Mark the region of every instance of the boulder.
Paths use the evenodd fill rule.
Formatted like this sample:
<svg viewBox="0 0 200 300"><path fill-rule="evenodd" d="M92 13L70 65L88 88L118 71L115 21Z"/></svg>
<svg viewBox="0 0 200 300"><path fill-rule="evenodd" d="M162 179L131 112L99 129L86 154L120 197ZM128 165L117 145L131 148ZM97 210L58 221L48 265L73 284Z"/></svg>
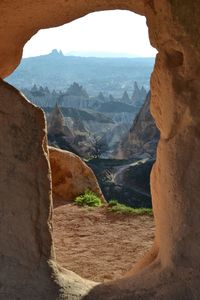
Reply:
<svg viewBox="0 0 200 300"><path fill-rule="evenodd" d="M103 203L105 200L93 171L88 167L80 157L71 152L51 147L49 147L49 155L51 168L52 178L52 188L55 198L70 201L74 200L78 196L84 193L87 189L92 191L99 196Z"/></svg>

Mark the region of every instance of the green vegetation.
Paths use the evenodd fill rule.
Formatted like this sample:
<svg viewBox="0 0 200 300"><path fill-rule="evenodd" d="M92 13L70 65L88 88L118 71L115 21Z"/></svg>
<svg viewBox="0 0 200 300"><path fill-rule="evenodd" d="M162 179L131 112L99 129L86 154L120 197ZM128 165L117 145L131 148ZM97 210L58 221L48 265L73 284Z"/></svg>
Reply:
<svg viewBox="0 0 200 300"><path fill-rule="evenodd" d="M140 216L144 215L153 216L153 212L151 208L133 208L120 203L116 200L110 200L107 207L110 212L121 214L129 214L133 215ZM81 206L87 206L91 208L99 207L103 206L101 202L101 199L93 192L89 190L86 190L83 194L77 197L76 196L75 203L76 205Z"/></svg>
<svg viewBox="0 0 200 300"><path fill-rule="evenodd" d="M119 204L117 200L110 200L108 204L109 207L113 207L118 205Z"/></svg>
<svg viewBox="0 0 200 300"><path fill-rule="evenodd" d="M125 214L142 215L146 215L153 216L153 212L151 208L135 208L129 207L123 204L121 204L116 200L111 200L108 205L108 207L109 211L117 213Z"/></svg>
<svg viewBox="0 0 200 300"><path fill-rule="evenodd" d="M101 204L101 200L96 194L89 190L86 190L84 194L77 197L76 196L75 203L76 205L81 206L98 207L99 207L103 204Z"/></svg>

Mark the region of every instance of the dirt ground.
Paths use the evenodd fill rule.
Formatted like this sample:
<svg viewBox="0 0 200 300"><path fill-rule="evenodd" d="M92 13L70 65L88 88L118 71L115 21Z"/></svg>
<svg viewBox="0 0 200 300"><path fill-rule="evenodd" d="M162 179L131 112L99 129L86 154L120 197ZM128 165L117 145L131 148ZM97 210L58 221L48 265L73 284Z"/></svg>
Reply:
<svg viewBox="0 0 200 300"><path fill-rule="evenodd" d="M141 216L121 215L109 212L104 208L88 208L78 207L72 204L64 204L59 203L54 209L53 219L54 233L54 241L57 259L60 265L73 271L85 278L95 281L101 282L119 278L132 268L133 264L150 248L153 242L154 232L154 224L153 217L147 216Z"/></svg>

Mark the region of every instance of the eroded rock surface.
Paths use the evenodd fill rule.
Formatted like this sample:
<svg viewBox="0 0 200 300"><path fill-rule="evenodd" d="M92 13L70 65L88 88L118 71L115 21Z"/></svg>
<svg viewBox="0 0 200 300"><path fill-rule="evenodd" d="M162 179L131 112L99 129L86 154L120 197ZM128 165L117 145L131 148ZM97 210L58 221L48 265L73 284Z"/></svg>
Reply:
<svg viewBox="0 0 200 300"><path fill-rule="evenodd" d="M153 118L150 112L150 91L147 96L144 104L140 110L133 123L128 133L124 137L119 147L117 155L118 157L127 159L133 157L150 157L155 159L156 155L156 151L157 145L159 138L159 132L156 126Z"/></svg>
<svg viewBox="0 0 200 300"><path fill-rule="evenodd" d="M99 196L103 203L105 200L97 181L97 180L92 170L86 165L82 159L73 153L68 151L57 149L49 146L49 155L51 168L52 178L52 186L53 194L59 198L68 201L72 201L78 196L82 194L87 190L91 190L92 191Z"/></svg>
<svg viewBox="0 0 200 300"><path fill-rule="evenodd" d="M43 112L24 99L16 89L1 81L0 84L0 100L1 104L0 113L0 125L1 129L0 142L0 238L0 299L16 299L17 296L23 299L35 299L38 297L43 297L47 299L46 295L52 294L55 299L58 295L57 284L50 279L53 269L47 261L54 257L52 250L51 223L49 219L51 199L48 193L50 187L45 130L45 124Z"/></svg>

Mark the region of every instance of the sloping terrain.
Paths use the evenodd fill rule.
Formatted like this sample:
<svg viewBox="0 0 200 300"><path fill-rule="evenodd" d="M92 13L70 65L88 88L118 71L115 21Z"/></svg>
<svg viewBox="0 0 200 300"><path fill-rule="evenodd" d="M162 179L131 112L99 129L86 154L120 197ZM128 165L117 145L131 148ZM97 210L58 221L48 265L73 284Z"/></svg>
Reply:
<svg viewBox="0 0 200 300"><path fill-rule="evenodd" d="M152 204L151 205L150 183L150 174L151 170L154 160L148 159L141 160L137 158L129 160L105 159L93 159L86 162L92 169L96 176L100 186L104 195L107 200L115 199L124 204L133 207L143 207L150 208Z"/></svg>

